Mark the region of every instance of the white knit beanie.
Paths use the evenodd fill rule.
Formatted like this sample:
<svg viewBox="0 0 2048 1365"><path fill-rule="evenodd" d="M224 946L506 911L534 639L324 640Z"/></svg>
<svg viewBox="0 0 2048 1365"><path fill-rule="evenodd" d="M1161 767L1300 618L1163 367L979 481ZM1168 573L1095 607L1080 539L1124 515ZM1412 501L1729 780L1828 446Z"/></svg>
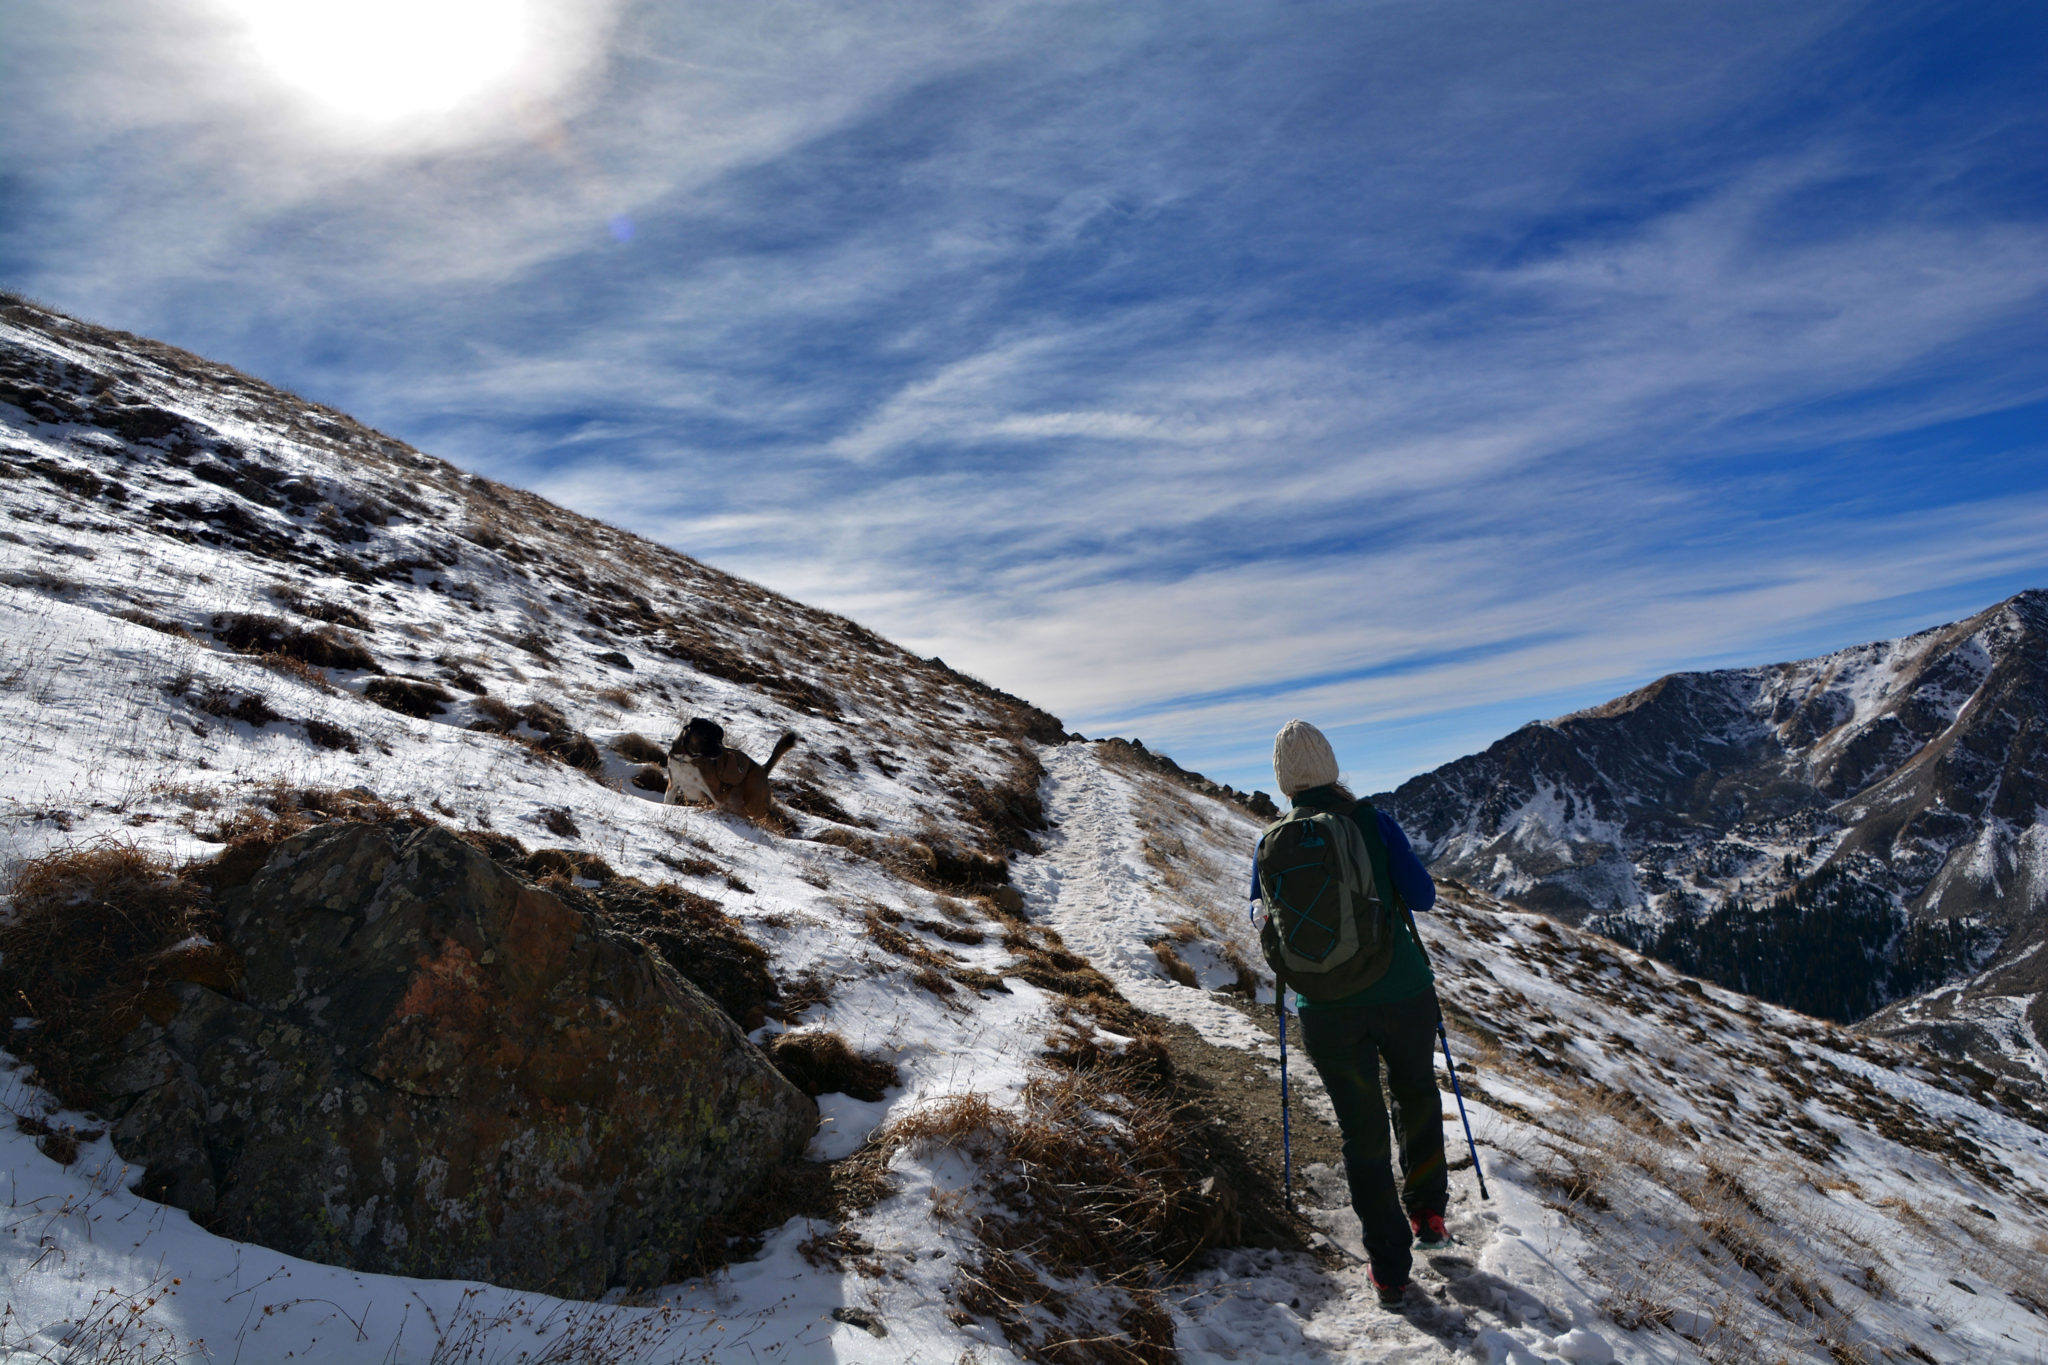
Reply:
<svg viewBox="0 0 2048 1365"><path fill-rule="evenodd" d="M1295 719L1285 724L1276 735L1273 760L1275 777L1282 794L1290 797L1301 791L1339 781L1339 769L1332 747L1321 731L1306 721Z"/></svg>

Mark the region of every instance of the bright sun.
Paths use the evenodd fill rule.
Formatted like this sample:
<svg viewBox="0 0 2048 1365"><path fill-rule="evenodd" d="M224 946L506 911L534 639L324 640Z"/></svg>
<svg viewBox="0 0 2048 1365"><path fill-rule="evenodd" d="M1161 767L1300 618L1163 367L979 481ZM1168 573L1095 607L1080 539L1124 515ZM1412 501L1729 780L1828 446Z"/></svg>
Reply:
<svg viewBox="0 0 2048 1365"><path fill-rule="evenodd" d="M508 85L533 55L535 34L530 0L219 0L242 25L261 67L328 115L358 128L389 128L453 113L495 88Z"/></svg>

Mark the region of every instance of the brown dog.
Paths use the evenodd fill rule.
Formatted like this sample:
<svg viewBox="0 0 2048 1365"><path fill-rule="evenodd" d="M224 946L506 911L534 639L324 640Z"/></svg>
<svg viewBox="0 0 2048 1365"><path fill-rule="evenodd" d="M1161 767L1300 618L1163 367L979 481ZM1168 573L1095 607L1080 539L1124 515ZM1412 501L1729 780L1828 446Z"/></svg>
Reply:
<svg viewBox="0 0 2048 1365"><path fill-rule="evenodd" d="M770 797L769 775L776 764L799 741L793 732L785 733L776 743L766 763L758 763L724 744L722 726L702 717L691 719L671 744L668 761L669 782L664 804L680 804L686 800L704 800L723 810L757 821L768 814Z"/></svg>

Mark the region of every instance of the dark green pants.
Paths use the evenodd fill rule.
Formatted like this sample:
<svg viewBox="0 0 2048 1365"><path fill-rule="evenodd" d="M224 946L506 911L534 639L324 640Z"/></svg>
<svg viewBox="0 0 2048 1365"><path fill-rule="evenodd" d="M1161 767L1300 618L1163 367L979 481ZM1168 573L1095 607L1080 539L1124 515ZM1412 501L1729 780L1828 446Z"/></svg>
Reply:
<svg viewBox="0 0 2048 1365"><path fill-rule="evenodd" d="M1439 1006L1433 989L1414 997L1386 1004L1306 1009L1299 1014L1304 1046L1333 1103L1343 1136L1343 1151L1353 1206L1363 1226L1364 1242L1376 1275L1385 1284L1405 1283L1411 1267L1409 1214L1445 1212L1448 1193L1441 1104L1432 1068ZM1397 1188L1391 1164L1394 1146L1380 1080L1380 1060L1385 1059L1402 1180Z"/></svg>

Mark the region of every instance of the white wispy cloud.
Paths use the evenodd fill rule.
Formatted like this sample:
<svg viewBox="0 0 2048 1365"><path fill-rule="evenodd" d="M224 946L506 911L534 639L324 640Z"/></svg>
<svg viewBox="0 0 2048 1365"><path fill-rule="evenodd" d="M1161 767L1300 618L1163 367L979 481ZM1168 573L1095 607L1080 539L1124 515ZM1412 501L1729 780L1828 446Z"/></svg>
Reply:
<svg viewBox="0 0 2048 1365"><path fill-rule="evenodd" d="M2048 216L2036 200L1966 188L2004 173L2000 126L1932 106L1901 116L1864 78L1900 42L1856 5L1570 5L1556 12L1406 5L1093 6L557 3L566 39L538 103L439 140L370 147L311 136L260 82L235 85L218 23L118 0L86 8L35 4L5 78L38 96L0 116L31 210L0 208L0 260L57 303L221 354L451 456L865 622L1097 728L1128 728L1252 781L1275 720L1309 713L1394 757L1361 773L1447 758L1521 698L1574 706L1668 668L1846 642L1828 631L1913 625L2048 568L2039 479L2012 474L1982 497L1883 445L1908 435L1975 470L1988 456L1937 428L2048 399L2040 336L2048 285Z"/></svg>

